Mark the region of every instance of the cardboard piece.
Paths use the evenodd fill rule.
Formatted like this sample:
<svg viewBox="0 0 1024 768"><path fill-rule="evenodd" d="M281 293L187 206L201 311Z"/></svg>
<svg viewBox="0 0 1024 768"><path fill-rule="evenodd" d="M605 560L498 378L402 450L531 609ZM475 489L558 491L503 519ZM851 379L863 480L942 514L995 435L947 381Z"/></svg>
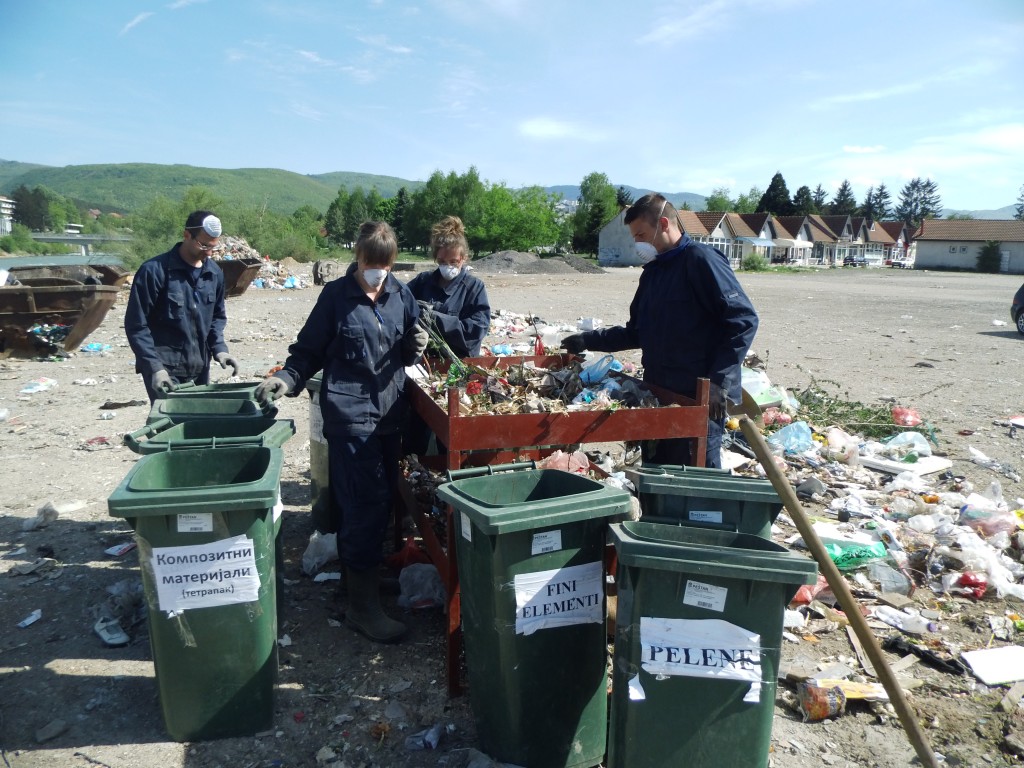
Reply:
<svg viewBox="0 0 1024 768"><path fill-rule="evenodd" d="M870 456L860 456L858 460L860 464L870 469L876 470L895 475L909 471L919 476L944 471L952 467L952 462L945 458L934 456L922 456L914 463L906 463L886 458Z"/></svg>
<svg viewBox="0 0 1024 768"><path fill-rule="evenodd" d="M1003 647L982 649L962 653L962 658L970 667L975 676L986 685L997 685L1024 680L1024 647L1013 645Z"/></svg>

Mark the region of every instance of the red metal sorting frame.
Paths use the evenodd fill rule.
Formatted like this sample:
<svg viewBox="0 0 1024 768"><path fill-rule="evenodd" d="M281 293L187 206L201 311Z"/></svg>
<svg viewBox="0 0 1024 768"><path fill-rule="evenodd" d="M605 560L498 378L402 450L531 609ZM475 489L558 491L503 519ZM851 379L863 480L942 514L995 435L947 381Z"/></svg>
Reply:
<svg viewBox="0 0 1024 768"><path fill-rule="evenodd" d="M653 393L663 406L655 408L628 408L557 413L462 415L459 408L460 388L452 387L447 390L447 410L441 408L417 382L409 379L406 388L412 407L447 449L446 462L430 468L453 470L466 466L478 466L541 458L557 449L579 444L676 438L690 438L696 466L704 466L707 441L709 380L698 378L696 397L691 399L646 382L642 385ZM451 506L446 507L446 541L442 544L426 516L418 507L407 482L398 484L401 502L414 520L432 563L436 566L447 589L448 615L446 654L447 685L450 697L460 694L459 655L461 648L461 607ZM531 362L539 368L563 367L572 361L572 355L469 357L463 362L485 369L502 369ZM624 380L632 378L621 374L612 374ZM426 466L432 462L421 457Z"/></svg>

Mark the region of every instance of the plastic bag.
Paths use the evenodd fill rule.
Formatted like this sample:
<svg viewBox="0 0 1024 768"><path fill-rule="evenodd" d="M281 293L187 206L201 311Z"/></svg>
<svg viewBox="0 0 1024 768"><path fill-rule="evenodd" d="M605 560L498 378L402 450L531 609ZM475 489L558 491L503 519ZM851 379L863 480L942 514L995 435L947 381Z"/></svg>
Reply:
<svg viewBox="0 0 1024 768"><path fill-rule="evenodd" d="M323 566L330 562L338 559L336 533L323 534L315 530L310 537L309 543L302 557L302 572L312 577L317 574Z"/></svg>
<svg viewBox="0 0 1024 768"><path fill-rule="evenodd" d="M924 423L919 414L915 409L896 406L892 410L892 417L895 424L908 427L917 426Z"/></svg>
<svg viewBox="0 0 1024 768"><path fill-rule="evenodd" d="M809 450L813 444L812 434L809 425L804 421L797 421L783 427L767 438L768 443L782 447L786 452L799 453Z"/></svg>
<svg viewBox="0 0 1024 768"><path fill-rule="evenodd" d="M860 567L872 561L886 558L887 551L883 542L879 541L869 544L828 542L824 545L827 553L840 570L852 570Z"/></svg>
<svg viewBox="0 0 1024 768"><path fill-rule="evenodd" d="M896 435L884 443L886 447L895 451L900 455L906 455L910 453L914 453L918 456L930 456L932 453L927 439L920 432L907 431Z"/></svg>
<svg viewBox="0 0 1024 768"><path fill-rule="evenodd" d="M399 575L399 581L401 593L397 600L398 605L403 608L420 609L443 607L445 603L445 590L438 571L434 565L430 564L415 563L404 568Z"/></svg>
<svg viewBox="0 0 1024 768"><path fill-rule="evenodd" d="M622 365L616 361L613 355L607 354L584 366L580 373L580 379L586 385L591 385L596 384L604 379L610 371L621 370Z"/></svg>

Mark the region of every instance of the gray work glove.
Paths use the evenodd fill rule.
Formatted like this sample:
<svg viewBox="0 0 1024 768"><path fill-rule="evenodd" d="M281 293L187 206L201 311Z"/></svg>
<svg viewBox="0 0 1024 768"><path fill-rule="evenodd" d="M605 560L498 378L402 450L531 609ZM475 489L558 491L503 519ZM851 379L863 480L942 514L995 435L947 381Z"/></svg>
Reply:
<svg viewBox="0 0 1024 768"><path fill-rule="evenodd" d="M158 394L171 392L174 388L175 384L173 380L166 370L160 369L152 374L150 382L151 389Z"/></svg>
<svg viewBox="0 0 1024 768"><path fill-rule="evenodd" d="M418 322L408 330L402 342L402 361L404 365L408 366L416 363L422 355L428 345L429 335L426 329Z"/></svg>
<svg viewBox="0 0 1024 768"><path fill-rule="evenodd" d="M417 300L420 310L419 321L423 326L423 327L428 329L433 325L435 312L431 303L423 300Z"/></svg>
<svg viewBox="0 0 1024 768"><path fill-rule="evenodd" d="M274 376L270 376L257 386L254 395L262 407L267 408L271 406L274 401L288 394L289 390L289 385L281 378Z"/></svg>
<svg viewBox="0 0 1024 768"><path fill-rule="evenodd" d="M579 354L586 351L587 347L583 334L573 334L562 339L561 345L569 354Z"/></svg>
<svg viewBox="0 0 1024 768"><path fill-rule="evenodd" d="M728 417L728 404L727 392L714 382L710 382L709 403L709 419L713 421L721 421Z"/></svg>
<svg viewBox="0 0 1024 768"><path fill-rule="evenodd" d="M230 366L232 369L232 376L238 377L240 368L237 360L227 352L219 352L214 357L215 361L219 363L222 368L226 369Z"/></svg>

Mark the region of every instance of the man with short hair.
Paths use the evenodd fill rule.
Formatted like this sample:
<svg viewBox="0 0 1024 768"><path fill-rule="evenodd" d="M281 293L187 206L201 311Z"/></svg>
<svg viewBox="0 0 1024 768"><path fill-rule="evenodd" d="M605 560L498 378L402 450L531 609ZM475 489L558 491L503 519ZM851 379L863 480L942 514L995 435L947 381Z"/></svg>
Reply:
<svg viewBox="0 0 1024 768"><path fill-rule="evenodd" d="M691 398L695 397L697 378L710 379L710 397L706 467L721 467L721 445L729 402L741 403L741 366L758 327L758 316L723 254L710 246L694 242L683 232L675 208L661 194L648 194L636 201L627 211L624 219L641 255L650 259L644 265L626 325L566 336L561 345L574 355L588 349L605 352L641 348L644 380ZM689 438L650 441L642 446L644 463L692 464Z"/></svg>
<svg viewBox="0 0 1024 768"><path fill-rule="evenodd" d="M222 270L210 257L218 248L222 227L219 218L209 211L199 210L188 215L184 228L183 239L166 252L143 263L134 276L124 326L129 343L136 356L136 372L141 373L151 404L162 394L185 382L208 384L211 359L217 361L225 369L230 366L235 377L239 372L238 362L229 353L224 338L226 319L224 279Z"/></svg>

